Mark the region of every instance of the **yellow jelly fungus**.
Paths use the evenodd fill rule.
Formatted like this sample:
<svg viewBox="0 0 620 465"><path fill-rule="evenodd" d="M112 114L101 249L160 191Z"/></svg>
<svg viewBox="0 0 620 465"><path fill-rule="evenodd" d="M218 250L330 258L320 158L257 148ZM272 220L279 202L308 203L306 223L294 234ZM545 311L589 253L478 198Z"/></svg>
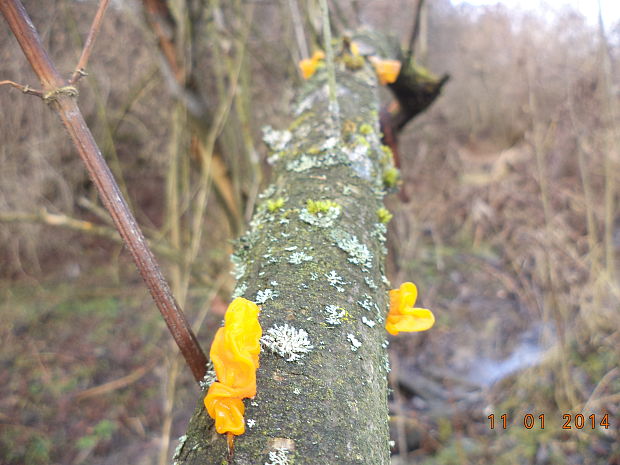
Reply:
<svg viewBox="0 0 620 465"><path fill-rule="evenodd" d="M299 66L302 73L303 79L308 79L315 73L320 61L325 58L324 52L320 51L315 51L311 58L302 60L299 62Z"/></svg>
<svg viewBox="0 0 620 465"><path fill-rule="evenodd" d="M242 435L245 431L243 398L254 397L256 393L256 371L259 366L260 338L262 334L262 329L258 321L259 308L255 303L240 297L233 300L225 313L225 325L217 331L209 353L215 369L218 381L211 385L205 398L204 403L210 416L215 420L216 431L221 434L229 433L235 435Z"/></svg>
<svg viewBox="0 0 620 465"><path fill-rule="evenodd" d="M381 85L389 84L395 82L398 77L401 67L401 62L396 60L389 60L373 59L373 65Z"/></svg>
<svg viewBox="0 0 620 465"><path fill-rule="evenodd" d="M325 59L325 54L323 51L319 50L318 50L314 52L311 58L312 60L317 62L321 60Z"/></svg>
<svg viewBox="0 0 620 465"><path fill-rule="evenodd" d="M417 298L417 287L412 282L405 282L397 289L389 290L390 304L390 308L386 322L386 329L391 335L396 335L400 332L424 331L429 329L433 326L435 319L433 314L430 310L421 308L414 308L415 302Z"/></svg>
<svg viewBox="0 0 620 465"><path fill-rule="evenodd" d="M299 67L301 71L302 75L304 79L308 79L310 77L315 73L317 64L310 59L304 59L299 62Z"/></svg>

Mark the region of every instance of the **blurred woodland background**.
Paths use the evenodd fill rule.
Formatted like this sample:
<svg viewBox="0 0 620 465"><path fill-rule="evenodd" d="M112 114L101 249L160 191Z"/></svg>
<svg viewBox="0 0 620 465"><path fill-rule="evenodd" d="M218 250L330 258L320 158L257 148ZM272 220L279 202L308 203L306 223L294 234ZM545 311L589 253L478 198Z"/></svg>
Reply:
<svg viewBox="0 0 620 465"><path fill-rule="evenodd" d="M620 26L603 31L569 8L538 14L497 7L454 6L447 0L428 1L414 58L436 73L448 72L452 77L434 106L409 125L399 141L405 204L395 194L387 203L394 216L389 226L390 278L395 285L411 279L419 285L422 303L439 318L431 332L391 339L393 464L620 464L620 288L618 277L620 242ZM0 458L1 464L169 464L177 437L183 433L199 392L97 197L95 190L57 117L39 100L3 85L0 89ZM266 147L260 142L262 125L284 128L290 124L289 101L301 80L296 63L321 45L318 1L277 1L135 0L112 2L80 89L79 104L206 351L220 322L234 284L230 271L231 239L239 235L250 218L258 192L269 180ZM95 0L24 1L57 67L68 75L73 71L97 5ZM408 41L415 10L413 0L364 1L330 1L335 35L367 25ZM0 77L37 87L38 82L4 21L0 21ZM522 426L525 413L536 418L532 430ZM572 429L562 429L564 414L573 414ZM583 429L575 427L577 413L586 417ZM501 429L501 414L508 414L507 430ZM489 414L495 414L495 429L490 430ZM599 424L608 413L609 428ZM537 416L545 414L544 430Z"/></svg>

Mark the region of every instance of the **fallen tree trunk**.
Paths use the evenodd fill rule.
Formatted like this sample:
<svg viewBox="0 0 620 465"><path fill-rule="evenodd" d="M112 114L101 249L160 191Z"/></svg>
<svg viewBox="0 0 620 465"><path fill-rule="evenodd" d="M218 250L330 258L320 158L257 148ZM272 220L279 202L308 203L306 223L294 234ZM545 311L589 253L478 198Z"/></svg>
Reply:
<svg viewBox="0 0 620 465"><path fill-rule="evenodd" d="M381 203L387 189L395 184L396 173L389 149L381 144L378 116L377 78L368 63L357 63L348 70L343 59L336 74L339 111L329 102L326 70L320 69L303 88L294 107L295 120L287 131L265 131L265 141L273 148L274 182L263 192L249 232L238 241L234 258L238 283L236 293L262 306L259 318L264 333L255 399L245 401L246 434L236 437L231 459L225 436L216 433L213 423L200 402L175 455L176 464L321 464L389 464L387 385L388 362L385 323L388 283L384 271L386 220L389 215Z"/></svg>

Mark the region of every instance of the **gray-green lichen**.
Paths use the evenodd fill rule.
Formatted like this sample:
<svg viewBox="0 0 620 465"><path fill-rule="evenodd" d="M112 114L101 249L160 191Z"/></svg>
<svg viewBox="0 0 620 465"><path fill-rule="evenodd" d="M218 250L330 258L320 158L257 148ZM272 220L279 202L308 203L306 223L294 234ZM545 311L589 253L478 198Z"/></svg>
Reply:
<svg viewBox="0 0 620 465"><path fill-rule="evenodd" d="M311 225L316 226L322 228L328 228L333 226L336 220L339 216L342 209L338 206L330 206L325 212L321 212L311 213L307 208L303 208L299 214L299 218L303 221Z"/></svg>
<svg viewBox="0 0 620 465"><path fill-rule="evenodd" d="M247 265L242 259L242 258L234 254L232 254L230 258L233 265L233 269L231 273L236 280L240 280L245 274Z"/></svg>
<svg viewBox="0 0 620 465"><path fill-rule="evenodd" d="M359 265L366 271L372 267L373 256L367 246L359 242L357 237L340 229L335 229L331 231L330 235L336 246L348 254L348 261L354 264Z"/></svg>
<svg viewBox="0 0 620 465"><path fill-rule="evenodd" d="M177 440L179 441L177 446L173 455L173 460L175 460L179 457L182 450L187 439L187 435L183 435Z"/></svg>
<svg viewBox="0 0 620 465"><path fill-rule="evenodd" d="M299 157L288 162L286 166L287 170L295 172L304 172L314 168L327 167L347 163L348 159L340 155L339 151L320 155L315 155L303 154Z"/></svg>
<svg viewBox="0 0 620 465"><path fill-rule="evenodd" d="M248 285L246 284L248 283L239 283L235 288L231 296L232 299L243 296L247 290Z"/></svg>
<svg viewBox="0 0 620 465"><path fill-rule="evenodd" d="M378 287L375 283L369 276L365 276L364 280L365 282L371 290L377 290L378 288Z"/></svg>

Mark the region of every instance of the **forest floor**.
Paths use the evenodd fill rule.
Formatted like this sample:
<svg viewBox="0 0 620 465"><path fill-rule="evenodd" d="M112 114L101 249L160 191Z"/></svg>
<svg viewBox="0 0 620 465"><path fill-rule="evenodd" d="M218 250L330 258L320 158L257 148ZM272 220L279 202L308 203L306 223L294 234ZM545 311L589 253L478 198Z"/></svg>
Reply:
<svg viewBox="0 0 620 465"><path fill-rule="evenodd" d="M74 279L52 279L42 282L13 283L3 291L0 330L2 349L0 353L0 378L3 394L0 398L0 464L38 464L123 463L156 464L166 393L166 357L174 352L159 314L131 265L126 263L120 269L91 269ZM181 408L174 412L180 432L194 407L197 390L190 374L185 374L176 392ZM187 403L184 410L182 399Z"/></svg>

